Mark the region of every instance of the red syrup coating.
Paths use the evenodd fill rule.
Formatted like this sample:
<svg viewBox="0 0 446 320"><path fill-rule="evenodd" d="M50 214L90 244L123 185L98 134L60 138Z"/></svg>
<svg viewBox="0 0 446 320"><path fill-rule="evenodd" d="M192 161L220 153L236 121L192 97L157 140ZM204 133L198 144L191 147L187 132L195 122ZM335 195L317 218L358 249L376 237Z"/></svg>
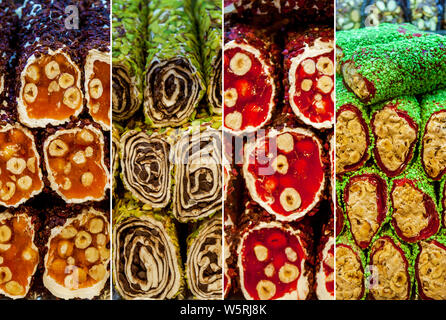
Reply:
<svg viewBox="0 0 446 320"><path fill-rule="evenodd" d="M369 174L367 173L351 178L345 188L344 200L347 205L349 199L349 195L350 187L355 181L362 180L367 181L371 184L377 187L376 190L376 198L378 214L377 218L377 222L380 227L386 217L387 213L387 184L385 180L376 174ZM366 241L358 242L351 228L351 221L347 212L347 218L350 222L350 230L354 239L356 244L362 249L366 249L369 245L374 236L379 229L371 236L370 241Z"/></svg>
<svg viewBox="0 0 446 320"><path fill-rule="evenodd" d="M242 266L244 274L244 281L243 285L250 296L256 300L260 300L256 288L259 281L264 280L272 281L276 287L276 292L272 299L273 300L283 297L286 294L297 290L297 283L303 272L301 269L301 263L306 257L305 251L300 242L299 237L290 233L292 232L275 227L270 228L264 228L251 231L244 241L241 253L242 257ZM280 281L278 274L280 269L286 263L293 264L299 269L299 275L296 280L289 283L284 283ZM265 246L268 250L268 257L263 261L258 261L253 248L257 245ZM297 259L293 262L287 258L285 250L288 246L297 253ZM273 264L275 271L272 277L265 276L265 267L271 263Z"/></svg>
<svg viewBox="0 0 446 320"><path fill-rule="evenodd" d="M438 231L440 224L438 213L434 202L432 198L427 194L417 187L416 183L412 180L405 178L395 180L391 192L391 197L392 207L394 207L393 194L394 191L397 186L401 186L408 182L413 188L423 193L423 200L427 215L429 216L428 226L421 231L417 237L411 237L411 238L404 236L401 230L398 226L395 219L393 217L391 222L398 236L405 242L414 243L420 240L424 240L432 236Z"/></svg>
<svg viewBox="0 0 446 320"><path fill-rule="evenodd" d="M332 89L327 93L323 93L317 86L318 80L324 75L316 69L315 73L309 76L304 70L301 63L297 68L295 78L296 76L296 92L293 97L294 102L304 117L315 123L319 123L333 120L334 114L334 103L331 98L331 94L334 89L334 85ZM307 58L313 60L316 64L320 57L328 57L333 63L334 59L334 49L331 52L319 55L315 57ZM312 88L308 91L301 90L301 84L304 79L308 79L312 80ZM320 103L323 107L318 107L315 97L318 93L322 96ZM330 76L334 84L334 82L334 75Z"/></svg>
<svg viewBox="0 0 446 320"><path fill-rule="evenodd" d="M239 48L225 49L224 58L224 90L235 88L238 96L236 104L232 107L224 106L224 114L227 115L235 111L242 113L242 124L239 131L243 131L247 126L257 127L261 125L267 118L271 108L270 103L272 95L272 86L273 80L268 77L263 70L261 62L251 53ZM239 52L245 54L250 58L252 64L250 69L246 74L239 76L234 73L230 70L230 62L234 55Z"/></svg>
<svg viewBox="0 0 446 320"><path fill-rule="evenodd" d="M324 180L324 169L321 160L321 156L318 143L312 137L292 132L286 132L293 136L294 144L294 149L288 154L277 148L277 155L282 155L286 156L289 168L286 174L282 174L276 171L271 175L262 175L260 169L265 170L269 173L274 171L272 165L275 157L270 160L265 159L261 155L267 155L271 144L275 150L277 136L261 141L265 150L265 154L256 147L256 152L250 155L250 161L248 167L248 171L254 176L255 182L255 189L260 198L264 201L269 203L269 205L275 213L285 216L298 212L302 212L312 204ZM299 193L301 200L301 205L296 211L286 211L280 203L280 196L285 188L293 188Z"/></svg>

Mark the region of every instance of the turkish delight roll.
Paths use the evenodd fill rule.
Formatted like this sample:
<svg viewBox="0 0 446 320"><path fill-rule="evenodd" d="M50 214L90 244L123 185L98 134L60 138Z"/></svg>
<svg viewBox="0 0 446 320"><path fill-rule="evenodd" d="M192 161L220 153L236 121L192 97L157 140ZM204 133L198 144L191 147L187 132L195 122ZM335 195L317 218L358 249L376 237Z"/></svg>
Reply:
<svg viewBox="0 0 446 320"><path fill-rule="evenodd" d="M173 166L168 156L173 148L173 141L165 132L164 134L154 133L150 134L143 130L129 130L121 138L120 142L121 174L122 180L126 189L131 192L132 196L146 204L154 208L162 208L167 206L171 198L172 178L171 173Z"/></svg>
<svg viewBox="0 0 446 320"><path fill-rule="evenodd" d="M172 151L172 159L174 166L174 171L173 175L175 183L173 191L173 216L181 222L185 222L195 220L209 216L221 209L222 205L223 188L222 177L222 144L221 131L214 129L209 126L203 125L198 127L193 126L186 131L176 143Z"/></svg>
<svg viewBox="0 0 446 320"><path fill-rule="evenodd" d="M279 53L278 48L273 42L272 37L261 30L242 25L238 25L228 29L225 33L224 56L224 128L230 132L236 134L254 132L268 123L277 104L279 87L277 69L279 62Z"/></svg>
<svg viewBox="0 0 446 320"><path fill-rule="evenodd" d="M119 174L119 170L120 148L120 135L118 125L117 127L114 123L112 127L111 144L111 163L112 177L113 181L112 182L113 185L112 188L114 192L116 189L116 179Z"/></svg>
<svg viewBox="0 0 446 320"><path fill-rule="evenodd" d="M13 299L25 298L29 292L39 261L39 252L35 242L37 226L36 225L36 216L29 214L28 209L24 207L15 212L3 211L0 216L0 295Z"/></svg>
<svg viewBox="0 0 446 320"><path fill-rule="evenodd" d="M95 122L99 123L104 130L110 130L111 119L110 106L110 66L111 62L110 49L110 0L85 0L84 7L81 18L84 25L83 36L83 43L86 56L84 62L84 86L86 103L89 113Z"/></svg>
<svg viewBox="0 0 446 320"><path fill-rule="evenodd" d="M368 263L371 274L371 279L369 289L370 298L377 300L408 300L411 296L414 273L413 260L410 246L400 241L390 229L385 231L375 238L368 254Z"/></svg>
<svg viewBox="0 0 446 320"><path fill-rule="evenodd" d="M302 230L297 230L278 222L262 222L252 225L242 232L241 239L237 249L241 290L245 298L251 300L304 300L308 298L312 281L309 262L311 249L305 234Z"/></svg>
<svg viewBox="0 0 446 320"><path fill-rule="evenodd" d="M370 126L368 111L366 107L357 99L355 95L347 90L343 84L341 79L337 78L336 83L336 171L336 175L339 177L345 174L356 170L363 166L365 162L369 159L374 140L370 130Z"/></svg>
<svg viewBox="0 0 446 320"><path fill-rule="evenodd" d="M411 96L403 96L384 103L373 106L371 110L371 118L370 122L371 130L374 136L375 144L373 151L374 158L377 165L387 176L394 177L400 174L411 162L418 139L419 131L419 127L421 124L420 107L415 97Z"/></svg>
<svg viewBox="0 0 446 320"><path fill-rule="evenodd" d="M440 217L437 209L436 198L434 187L428 180L422 169L416 163L404 173L392 180L390 188L390 197L392 208L391 212L392 216L391 224L399 238L406 242L413 243L427 239L438 232L440 224Z"/></svg>
<svg viewBox="0 0 446 320"><path fill-rule="evenodd" d="M0 204L7 207L17 207L42 191L44 186L41 168L41 161L40 156L36 147L35 138L31 131L18 124L8 124L0 127L0 147L1 151L0 156Z"/></svg>
<svg viewBox="0 0 446 320"><path fill-rule="evenodd" d="M309 130L300 128L285 128L279 131L272 129L264 136L259 138L245 146L243 169L243 174L250 197L277 219L283 221L294 221L302 218L306 215L311 215L322 199L326 181L326 170L321 140Z"/></svg>
<svg viewBox="0 0 446 320"><path fill-rule="evenodd" d="M360 300L365 298L367 291L365 280L366 257L359 247L355 245L354 241L350 238L348 234L345 234L336 241L336 249L335 253L336 257L335 261L336 269L336 300Z"/></svg>
<svg viewBox="0 0 446 320"><path fill-rule="evenodd" d="M156 0L149 2L149 19L147 29L148 36L146 40L147 55L144 77L144 112L147 124L154 127L179 126L189 121L196 111L196 107L201 100L205 92L204 74L201 66L200 47L196 28L193 17L192 0L186 0Z"/></svg>
<svg viewBox="0 0 446 320"><path fill-rule="evenodd" d="M444 129L446 125L446 90L441 90L424 96L421 103L421 113L422 115L420 152L419 153L421 164L428 178L434 180L440 180L446 172L446 133Z"/></svg>
<svg viewBox="0 0 446 320"><path fill-rule="evenodd" d="M46 246L47 250L44 261L43 285L55 296L62 299L92 299L101 293L109 279L110 241L109 220L105 213L90 207L83 209L79 215L66 219L65 223L51 229L49 238Z"/></svg>
<svg viewBox="0 0 446 320"><path fill-rule="evenodd" d="M336 0L336 30L346 30L357 29L361 27L363 0Z"/></svg>
<svg viewBox="0 0 446 320"><path fill-rule="evenodd" d="M438 26L441 19L442 6L441 1L433 0L408 0L408 8L410 12L410 19L411 23L421 30L436 31Z"/></svg>
<svg viewBox="0 0 446 320"><path fill-rule="evenodd" d="M177 297L183 291L183 277L179 247L175 226L167 215L154 214L136 207L131 204L127 206L120 206L118 214L118 218L114 226L113 237L113 275L115 287L123 299L131 300L136 299L171 299Z"/></svg>
<svg viewBox="0 0 446 320"><path fill-rule="evenodd" d="M334 260L335 251L334 224L333 218L330 218L329 222L324 225L322 229L322 233L317 253L317 261L315 279L316 291L316 295L319 300L335 300L335 282L334 275L335 271Z"/></svg>
<svg viewBox="0 0 446 320"><path fill-rule="evenodd" d="M199 37L202 41L201 46L201 53L203 62L203 66L207 85L206 96L211 113L216 114L222 114L222 52L222 14L221 1L217 0L200 0L196 1L194 11L196 20L198 21Z"/></svg>
<svg viewBox="0 0 446 320"><path fill-rule="evenodd" d="M376 168L372 167L363 169L346 179L344 183L344 188L343 199L345 206L345 212L352 236L357 246L363 249L368 248L373 238L387 219L388 212L389 208L388 203L388 184L386 178Z"/></svg>
<svg viewBox="0 0 446 320"><path fill-rule="evenodd" d="M223 260L222 251L222 215L217 215L206 221L204 221L188 238L187 260L185 266L185 274L189 288L195 298L203 300L213 300L222 299L222 274L223 270L222 265Z"/></svg>
<svg viewBox="0 0 446 320"><path fill-rule="evenodd" d="M67 203L80 203L91 200L98 201L105 199L106 191L109 185L109 174L104 161L104 150L105 146L104 141L104 137L101 131L92 125L81 124L72 129L61 129L50 135L46 139L43 144L43 150L45 162L45 166L51 188Z"/></svg>
<svg viewBox="0 0 446 320"><path fill-rule="evenodd" d="M446 300L446 236L443 234L432 239L419 242L417 250L417 256L415 262L415 270L417 290L417 294L424 300Z"/></svg>
<svg viewBox="0 0 446 320"><path fill-rule="evenodd" d="M285 100L291 107L296 116L307 125L312 126L317 129L330 128L333 126L334 118L334 93L335 89L334 82L334 32L332 28L326 27L313 27L301 32L289 32L287 36L284 54L284 76Z"/></svg>
<svg viewBox="0 0 446 320"><path fill-rule="evenodd" d="M64 124L80 114L83 108L83 96L81 82L83 73L79 67L80 59L80 54L76 52L76 40L81 38L79 29L65 27L66 15L63 8L54 2L31 0L25 2L19 10L21 18L21 27L19 33L19 40L20 52L16 69L16 89L17 109L20 122L29 127L44 127L49 124L54 125Z"/></svg>
<svg viewBox="0 0 446 320"><path fill-rule="evenodd" d="M142 78L144 59L144 39L146 20L147 20L146 13L143 9L147 1L141 0L134 1L116 0L112 4L112 108L112 115L114 120L121 121L131 118L141 106L143 99L143 82Z"/></svg>
<svg viewBox="0 0 446 320"><path fill-rule="evenodd" d="M406 5L404 0L373 0L367 1L367 5L365 8L365 13L367 16L365 19L365 24L375 26L379 25L382 23L386 23L399 24L405 22L405 5Z"/></svg>
<svg viewBox="0 0 446 320"><path fill-rule="evenodd" d="M346 60L342 64L342 72L346 85L365 103L369 105L403 95L412 95L421 94L432 91L443 86L446 78L446 37L435 34L424 37L416 37L409 39L359 48Z"/></svg>

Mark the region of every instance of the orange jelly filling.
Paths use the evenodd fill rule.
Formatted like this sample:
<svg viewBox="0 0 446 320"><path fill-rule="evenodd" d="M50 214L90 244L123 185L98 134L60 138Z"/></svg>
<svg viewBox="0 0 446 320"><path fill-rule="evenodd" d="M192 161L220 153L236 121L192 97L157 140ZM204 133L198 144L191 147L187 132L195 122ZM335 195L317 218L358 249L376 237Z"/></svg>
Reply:
<svg viewBox="0 0 446 320"><path fill-rule="evenodd" d="M40 175L40 168L36 153L34 142L23 130L16 127L9 127L0 132L0 202L7 206L14 206L23 199L27 199L31 197L33 192L39 191L42 187L42 181Z"/></svg>
<svg viewBox="0 0 446 320"><path fill-rule="evenodd" d="M47 147L47 164L51 170L51 174L54 179L57 186L57 190L68 199L82 199L88 197L95 199L101 199L104 195L107 182L107 177L105 169L102 164L103 152L101 142L98 134L91 129L83 128L85 129L65 130L69 132L50 137L50 141Z"/></svg>
<svg viewBox="0 0 446 320"><path fill-rule="evenodd" d="M89 80L89 93L90 97L89 106L90 114L95 121L101 123L106 124L108 127L110 124L110 64L98 60L94 62L93 68L93 72ZM99 80L100 84L96 81Z"/></svg>
<svg viewBox="0 0 446 320"><path fill-rule="evenodd" d="M30 278L34 273L38 264L39 256L37 248L33 242L34 231L30 225L32 219L25 214L19 214L14 216L7 214L4 220L5 214L0 215L0 261L3 261L0 264L0 291L4 292L12 296L22 296L26 295L28 287L30 283Z"/></svg>
<svg viewBox="0 0 446 320"><path fill-rule="evenodd" d="M67 59L63 54L59 54L43 56L27 67L25 78L25 85L22 90L22 95L27 111L28 117L35 119L49 119L64 120L75 114L75 112L82 104L82 93L76 86L79 76L74 66Z"/></svg>
<svg viewBox="0 0 446 320"><path fill-rule="evenodd" d="M91 287L100 281L104 279L107 273L107 266L110 256L109 243L110 239L108 229L108 222L103 216L89 213L79 219L75 219L61 230L60 233L50 240L48 254L46 262L46 268L48 275L52 278L60 285L70 289L79 289Z"/></svg>

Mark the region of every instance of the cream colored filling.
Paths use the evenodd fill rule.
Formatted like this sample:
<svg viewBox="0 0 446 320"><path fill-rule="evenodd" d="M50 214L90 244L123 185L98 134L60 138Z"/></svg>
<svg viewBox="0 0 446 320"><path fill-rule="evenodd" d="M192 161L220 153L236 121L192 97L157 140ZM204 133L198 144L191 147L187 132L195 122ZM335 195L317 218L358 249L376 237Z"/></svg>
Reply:
<svg viewBox="0 0 446 320"><path fill-rule="evenodd" d="M362 270L360 261L354 252L349 248L342 246L336 248L336 300L356 300L360 298L363 287L363 281L364 275Z"/></svg>
<svg viewBox="0 0 446 320"><path fill-rule="evenodd" d="M375 268L373 271L376 276L377 283L370 289L375 299L380 300L403 300L408 298L408 280L404 260L402 255L388 239L379 239L373 246L372 251L375 251L378 246L382 246L373 256L372 264Z"/></svg>
<svg viewBox="0 0 446 320"><path fill-rule="evenodd" d="M424 165L428 175L433 178L438 176L442 170L446 169L446 112L442 112L433 115L427 124L425 134L423 138L423 157Z"/></svg>
<svg viewBox="0 0 446 320"><path fill-rule="evenodd" d="M368 181L360 180L351 184L349 190L349 199L347 205L347 214L351 223L351 227L353 235L358 242L370 241L379 227L378 221L377 191L377 187Z"/></svg>
<svg viewBox="0 0 446 320"><path fill-rule="evenodd" d="M336 127L336 172L341 173L345 172L345 167L357 163L363 156L366 151L367 147L366 134L361 123L356 114L353 111L347 110L341 112L337 118Z"/></svg>
<svg viewBox="0 0 446 320"><path fill-rule="evenodd" d="M409 183L404 184L395 188L392 194L394 209L393 217L395 220L398 227L401 231L403 235L410 238L418 236L421 231L427 227L429 222L425 206L423 200L423 193L417 190Z"/></svg>
<svg viewBox="0 0 446 320"><path fill-rule="evenodd" d="M353 63L347 61L342 67L343 74L345 82L356 95L362 99L366 98L370 95L366 83L364 79L357 71Z"/></svg>
<svg viewBox="0 0 446 320"><path fill-rule="evenodd" d="M418 268L419 279L424 293L427 297L437 300L446 300L446 251L432 243L422 242L421 245L422 249L419 257Z"/></svg>
<svg viewBox="0 0 446 320"><path fill-rule="evenodd" d="M398 116L397 112L393 109L386 107L376 113L374 120L375 134L377 138L376 147L381 160L384 166L391 171L395 171L403 165L408 155L411 144L416 140L416 130L409 125L409 123L402 118Z"/></svg>

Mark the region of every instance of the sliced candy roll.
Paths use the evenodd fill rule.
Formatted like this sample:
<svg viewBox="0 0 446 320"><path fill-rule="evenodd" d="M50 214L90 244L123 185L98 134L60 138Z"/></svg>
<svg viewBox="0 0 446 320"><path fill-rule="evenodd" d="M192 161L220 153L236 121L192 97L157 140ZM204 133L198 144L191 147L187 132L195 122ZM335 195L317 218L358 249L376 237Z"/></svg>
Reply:
<svg viewBox="0 0 446 320"><path fill-rule="evenodd" d="M223 190L222 179L222 148L221 131L206 126L202 126L196 130L191 129L178 140L172 152L172 160L174 164L174 177L175 185L173 191L173 216L181 222L185 222L202 218L209 216L221 209L222 205L222 194Z"/></svg>
<svg viewBox="0 0 446 320"><path fill-rule="evenodd" d="M323 162L323 154L321 142L311 131L299 128L294 129L286 128L280 131L272 130L264 137L246 146L244 156L243 173L248 190L253 200L259 204L267 211L279 220L292 221L302 218L313 210L320 202L325 185L325 170Z"/></svg>
<svg viewBox="0 0 446 320"><path fill-rule="evenodd" d="M375 167L365 168L361 170L345 180L344 187L343 199L345 206L345 212L351 234L357 246L363 249L368 248L373 238L387 219L388 207L388 188L386 179Z"/></svg>
<svg viewBox="0 0 446 320"><path fill-rule="evenodd" d="M7 211L0 214L0 294L13 299L23 298L28 294L34 274L36 271L39 261L39 252L34 242L35 238L35 230L34 219L26 213L26 209L23 209L13 214Z"/></svg>
<svg viewBox="0 0 446 320"><path fill-rule="evenodd" d="M414 165L401 175L393 179L390 189L390 197L392 208L392 217L391 224L399 238L406 242L413 243L418 241L427 239L438 232L440 221L440 217L437 210L435 190L433 185L429 183L423 171L418 165Z"/></svg>
<svg viewBox="0 0 446 320"><path fill-rule="evenodd" d="M82 128L78 127L71 129L62 129L47 137L43 145L44 156L46 169L52 189L67 203L80 203L91 200L98 201L104 199L108 185L109 176L108 171L104 163L104 138L101 131L91 125L87 125Z"/></svg>
<svg viewBox="0 0 446 320"><path fill-rule="evenodd" d="M86 103L89 113L95 122L99 123L104 130L110 130L111 119L110 106L110 93L111 88L110 81L110 67L111 63L110 44L110 5L108 0L86 0L86 6L81 17L85 26L83 42L87 49L84 65L84 86Z"/></svg>
<svg viewBox="0 0 446 320"><path fill-rule="evenodd" d="M68 122L72 116L77 117L82 111L84 97L81 84L82 73L79 67L79 54L74 53L73 42L80 38L80 29L65 28L65 16L64 7L45 1L30 0L25 2L19 10L22 22L19 37L20 41L19 45L22 49L19 54L18 64L16 68L17 82L16 88L17 108L20 122L29 127L44 127L49 124L58 125ZM44 20L40 17L52 17Z"/></svg>
<svg viewBox="0 0 446 320"><path fill-rule="evenodd" d="M309 256L302 233L278 222L260 222L258 225L248 229L242 234L241 240L237 249L241 289L245 298L249 300L306 300L309 294L311 281L308 263Z"/></svg>
<svg viewBox="0 0 446 320"><path fill-rule="evenodd" d="M357 29L361 27L362 13L362 9L363 1L359 0L350 0L344 1L336 0L336 30L346 30Z"/></svg>
<svg viewBox="0 0 446 320"><path fill-rule="evenodd" d="M206 96L209 106L210 112L214 114L222 114L222 56L221 52L222 46L222 5L220 0L200 0L195 2L194 12L196 21L198 21L199 37L203 42L201 48L203 64L207 87Z"/></svg>
<svg viewBox="0 0 446 320"><path fill-rule="evenodd" d="M365 22L367 25L376 26L382 23L402 24L405 20L405 1L397 0L372 0L366 4L369 4L365 11L368 15Z"/></svg>
<svg viewBox="0 0 446 320"><path fill-rule="evenodd" d="M67 219L65 223L52 229L47 245L48 250L45 256L44 262L45 270L43 276L43 282L45 286L54 296L64 299L72 299L76 298L85 299L92 299L100 294L109 278L110 244L109 222L105 214L92 208L83 209L83 210L78 216Z"/></svg>
<svg viewBox="0 0 446 320"><path fill-rule="evenodd" d="M359 247L355 245L353 239L352 241L346 233L336 241L336 248L335 253L336 257L335 261L336 271L336 300L361 300L365 298L367 290L365 283L365 275L366 257Z"/></svg>
<svg viewBox="0 0 446 320"><path fill-rule="evenodd" d="M40 157L36 148L35 139L32 132L18 124L8 124L0 128L0 204L7 207L16 207L38 194L42 191L44 184L40 164Z"/></svg>
<svg viewBox="0 0 446 320"><path fill-rule="evenodd" d="M229 294L232 288L233 284L233 272L230 271L232 271L229 267L228 260L231 259L231 254L232 248L230 243L228 240L229 236L227 236L227 229L225 226L225 235L223 238L224 244L223 242L224 249L223 247L224 259L223 280L223 297L226 298Z"/></svg>
<svg viewBox="0 0 446 320"><path fill-rule="evenodd" d="M315 279L316 289L316 295L319 300L335 300L335 278L334 280L335 267L334 263L335 257L335 245L333 217L323 228L317 255L317 262Z"/></svg>
<svg viewBox="0 0 446 320"><path fill-rule="evenodd" d="M8 73L8 64L13 54L11 43L12 36L16 31L17 21L17 17L14 11L15 7L13 0L0 0L0 19L2 22L0 36L0 95L3 95L8 89L7 81L9 76Z"/></svg>
<svg viewBox="0 0 446 320"><path fill-rule="evenodd" d="M373 151L374 158L377 165L387 176L394 177L400 174L410 163L413 157L414 150L418 140L419 127L421 123L420 108L416 98L411 95L406 97L400 97L378 105L373 106L371 113L370 127L374 136L375 144Z"/></svg>
<svg viewBox="0 0 446 320"><path fill-rule="evenodd" d="M171 177L172 164L169 159L169 155L173 146L172 141L168 138L167 134L149 134L145 131L134 130L130 130L123 135L120 140L121 168L121 175L125 188L130 191L133 197L154 208L161 208L166 207L170 200L171 196L171 191L172 175Z"/></svg>
<svg viewBox="0 0 446 320"><path fill-rule="evenodd" d="M349 58L342 63L342 72L346 85L358 96L360 100L369 105L404 95L415 95L430 92L442 86L446 80L446 61L444 57L446 53L446 37L435 34L423 37L416 37L406 40L396 41L384 44L372 45L357 49Z"/></svg>
<svg viewBox="0 0 446 320"><path fill-rule="evenodd" d="M353 53L358 49L366 46L386 43L423 36L424 34L411 24L400 24L382 23L377 26L371 26L355 30L345 31L338 31L336 34L336 65L337 73L340 73L342 61L350 58ZM337 19L341 19L339 15Z"/></svg>
<svg viewBox="0 0 446 320"><path fill-rule="evenodd" d="M411 295L414 271L411 251L410 246L399 241L390 230L387 230L374 239L368 254L368 263L371 274L369 289L370 298L377 300L409 300Z"/></svg>
<svg viewBox="0 0 446 320"><path fill-rule="evenodd" d="M418 295L424 300L446 300L446 239L444 234L427 241L420 241L418 244L418 251L415 263L415 273Z"/></svg>
<svg viewBox="0 0 446 320"><path fill-rule="evenodd" d="M152 215L148 212L130 208L121 207L118 212L123 215L115 223L113 234L113 275L115 287L123 299L131 300L136 299L173 299L182 292L183 279L178 241L174 224L166 215Z"/></svg>
<svg viewBox="0 0 446 320"><path fill-rule="evenodd" d="M306 124L318 129L333 127L334 117L334 93L335 89L334 82L334 32L332 28L324 27L314 27L302 32L290 32L287 36L284 54L284 68L285 98L298 118Z"/></svg>
<svg viewBox="0 0 446 320"><path fill-rule="evenodd" d="M193 18L193 8L192 0L173 0L169 1L150 1L148 9L150 13L147 27L146 48L146 63L144 77L144 112L147 124L154 127L179 126L189 121L195 112L197 106L203 97L206 90L203 71L201 64L200 47L195 22Z"/></svg>
<svg viewBox="0 0 446 320"><path fill-rule="evenodd" d="M408 8L410 11L410 19L411 23L421 30L437 31L438 22L441 18L441 12L443 8L439 2L435 0L408 0Z"/></svg>
<svg viewBox="0 0 446 320"><path fill-rule="evenodd" d="M422 120L421 130L420 159L421 164L428 178L434 180L440 180L446 172L446 133L445 129L446 123L446 90L441 90L428 95L424 96L421 104Z"/></svg>
<svg viewBox="0 0 446 320"><path fill-rule="evenodd" d="M120 149L120 136L118 127L114 124L113 125L112 129L111 144L111 165L113 184L113 190L117 189L116 188L116 177L118 176L119 170L118 171L119 165L120 160L119 162L120 155L119 157Z"/></svg>
<svg viewBox="0 0 446 320"><path fill-rule="evenodd" d="M112 2L112 116L114 120L121 121L131 118L141 106L143 99L143 82L142 78L144 59L144 39L146 20L145 12L141 10L145 7L146 1L142 0L132 1L118 0Z"/></svg>
<svg viewBox="0 0 446 320"><path fill-rule="evenodd" d="M221 215L216 215L209 220L201 224L188 238L187 260L185 266L185 273L189 289L195 298L203 300L217 300L222 299L222 274L223 270L222 265L223 260L222 235L222 219Z"/></svg>
<svg viewBox="0 0 446 320"><path fill-rule="evenodd" d="M229 29L225 34L224 57L224 128L235 134L254 132L265 125L271 118L274 109L277 103L277 94L278 88L276 68L279 62L279 52L269 35L257 29L239 25Z"/></svg>
<svg viewBox="0 0 446 320"><path fill-rule="evenodd" d="M373 137L370 131L368 110L363 105L355 96L354 94L347 90L343 84L341 79L337 77L336 84L336 175L339 177L345 174L356 170L363 166L370 156L373 143Z"/></svg>

